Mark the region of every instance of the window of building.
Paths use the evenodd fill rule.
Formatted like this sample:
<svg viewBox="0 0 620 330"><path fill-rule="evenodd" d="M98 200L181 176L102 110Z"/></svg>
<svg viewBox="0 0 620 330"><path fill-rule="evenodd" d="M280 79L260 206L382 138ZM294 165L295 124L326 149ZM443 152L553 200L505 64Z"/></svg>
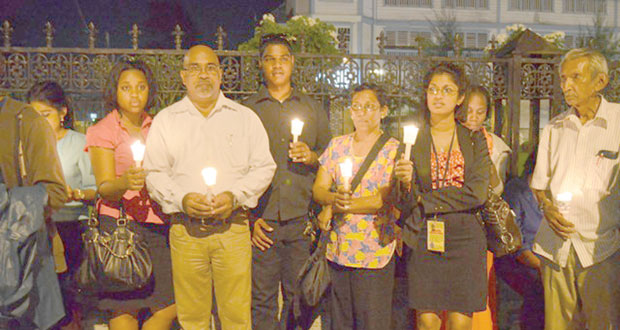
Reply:
<svg viewBox="0 0 620 330"><path fill-rule="evenodd" d="M443 8L469 9L488 9L488 0L443 0Z"/></svg>
<svg viewBox="0 0 620 330"><path fill-rule="evenodd" d="M385 6L406 7L424 7L431 8L432 6L432 0L384 0L384 2Z"/></svg>
<svg viewBox="0 0 620 330"><path fill-rule="evenodd" d="M590 39L586 36L580 35L574 35L566 34L564 40L564 44L566 48L577 48L582 47L588 44L588 39Z"/></svg>
<svg viewBox="0 0 620 330"><path fill-rule="evenodd" d="M607 7L607 0L564 0L563 3L564 6L563 9L564 12L577 13L589 13L604 12Z"/></svg>
<svg viewBox="0 0 620 330"><path fill-rule="evenodd" d="M509 10L522 11L534 11L553 12L553 0L509 0ZM575 0L580 1L582 0Z"/></svg>
<svg viewBox="0 0 620 330"><path fill-rule="evenodd" d="M391 48L400 47L417 47L417 40L419 36L426 39L431 39L431 32L411 31L385 31L386 41L386 47L393 47Z"/></svg>
<svg viewBox="0 0 620 330"><path fill-rule="evenodd" d="M349 53L350 49L350 41L351 29L349 28L339 27L337 28L338 38L338 47L340 50L344 50L345 53Z"/></svg>
<svg viewBox="0 0 620 330"><path fill-rule="evenodd" d="M488 33L465 32L467 33L457 33L460 39L463 43L463 48L474 49L483 49L488 43Z"/></svg>

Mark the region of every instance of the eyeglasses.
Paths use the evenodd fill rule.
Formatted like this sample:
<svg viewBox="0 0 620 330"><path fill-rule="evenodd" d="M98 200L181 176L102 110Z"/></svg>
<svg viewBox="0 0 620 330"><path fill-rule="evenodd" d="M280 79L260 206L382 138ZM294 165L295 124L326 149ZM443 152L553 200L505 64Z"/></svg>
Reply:
<svg viewBox="0 0 620 330"><path fill-rule="evenodd" d="M441 90L437 88L433 87L429 87L427 90L427 92L428 94L437 95L440 93L444 96L452 96L454 95L459 91L453 87L447 86L442 89Z"/></svg>
<svg viewBox="0 0 620 330"><path fill-rule="evenodd" d="M380 108L380 105L376 104L368 103L367 104L363 106L360 104L355 103L350 106L350 108L353 113L357 115L361 115L366 113L370 113L376 111Z"/></svg>
<svg viewBox="0 0 620 330"><path fill-rule="evenodd" d="M185 71L189 72L190 75L196 76L200 75L203 71L210 75L217 75L219 72L220 68L217 64L211 63L209 63L203 66L199 65L200 64L193 63L184 68Z"/></svg>

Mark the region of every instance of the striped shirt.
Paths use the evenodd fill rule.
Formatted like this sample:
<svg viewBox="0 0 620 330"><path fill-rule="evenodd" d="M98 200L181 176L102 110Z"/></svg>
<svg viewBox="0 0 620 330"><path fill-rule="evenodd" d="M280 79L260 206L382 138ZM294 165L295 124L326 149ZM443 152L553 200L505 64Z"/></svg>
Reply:
<svg viewBox="0 0 620 330"><path fill-rule="evenodd" d="M567 220L575 225L576 232L565 241L555 234L546 221L542 222L534 242L533 251L565 268L571 245L573 245L582 267L587 267L604 260L620 248L620 191L616 177L620 161L620 104L607 102L603 97L595 117L584 124L580 122L575 109L571 109L557 116L544 128L539 144L537 163L530 186L538 190L549 190L555 201L559 193L572 192L572 200L561 210Z"/></svg>
<svg viewBox="0 0 620 330"><path fill-rule="evenodd" d="M202 168L213 167L217 170L217 180L211 191L215 196L225 191L230 191L239 205L251 208L256 206L259 198L269 185L276 169L276 165L270 153L268 136L258 116L250 109L226 97L220 92L217 102L207 117L203 116L187 96L159 112L153 121L146 143L144 167L148 172L146 179L146 185L152 198L158 202L166 214L183 212L182 199L188 193L193 192L206 194L208 189L201 175Z"/></svg>

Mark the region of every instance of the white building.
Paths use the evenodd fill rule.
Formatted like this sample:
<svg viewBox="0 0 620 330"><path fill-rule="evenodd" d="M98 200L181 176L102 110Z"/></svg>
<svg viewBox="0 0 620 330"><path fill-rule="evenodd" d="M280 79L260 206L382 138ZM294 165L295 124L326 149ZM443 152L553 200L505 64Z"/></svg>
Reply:
<svg viewBox="0 0 620 330"><path fill-rule="evenodd" d="M378 54L377 38L382 31L386 32L386 53L416 53L416 36L431 37L431 25L428 21L437 21L437 17L442 15L454 17L466 49L481 49L485 47L492 36L501 33L507 25L520 23L540 34L562 31L566 33L566 45L573 48L579 35L586 31L586 26L592 26L597 10L604 16L605 25L617 29L619 24L620 0L286 0L286 12L308 16L332 23L339 28L339 33L345 37L349 53Z"/></svg>

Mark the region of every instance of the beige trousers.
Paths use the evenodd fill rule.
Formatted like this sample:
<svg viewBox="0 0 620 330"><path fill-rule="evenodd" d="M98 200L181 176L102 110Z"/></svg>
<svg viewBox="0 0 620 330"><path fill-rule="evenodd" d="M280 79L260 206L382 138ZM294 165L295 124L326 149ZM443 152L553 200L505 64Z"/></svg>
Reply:
<svg viewBox="0 0 620 330"><path fill-rule="evenodd" d="M580 265L574 249L571 247L566 267L562 268L542 257L542 275L545 299L545 329L550 330L585 329L599 330L612 329L620 329L620 250L605 260L590 267L584 268Z"/></svg>
<svg viewBox="0 0 620 330"><path fill-rule="evenodd" d="M216 297L218 314L223 329L230 330L251 330L251 245L249 228L246 220L242 223L232 223L227 230L215 232L205 237L198 238L189 235L184 225L180 224L173 224L170 230L170 240L175 298L179 322L184 330L201 330L210 329L213 291Z"/></svg>

